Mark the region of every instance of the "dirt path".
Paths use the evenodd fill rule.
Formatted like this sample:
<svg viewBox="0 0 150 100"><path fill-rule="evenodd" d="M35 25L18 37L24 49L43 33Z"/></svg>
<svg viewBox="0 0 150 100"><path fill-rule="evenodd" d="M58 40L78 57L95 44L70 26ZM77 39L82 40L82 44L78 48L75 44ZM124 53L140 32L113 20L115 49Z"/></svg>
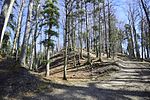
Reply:
<svg viewBox="0 0 150 100"><path fill-rule="evenodd" d="M61 81L62 80L52 83L50 83L49 87L53 88L53 92L49 93L45 93L30 97L26 97L23 99L28 100L32 99L37 100L150 100L150 64L148 63L133 62L127 61L123 61L119 60L117 63L122 66L119 68L121 69L119 72L110 74L110 76L105 79L96 81L89 81L89 80L84 82L80 80L81 81L77 80Z"/></svg>

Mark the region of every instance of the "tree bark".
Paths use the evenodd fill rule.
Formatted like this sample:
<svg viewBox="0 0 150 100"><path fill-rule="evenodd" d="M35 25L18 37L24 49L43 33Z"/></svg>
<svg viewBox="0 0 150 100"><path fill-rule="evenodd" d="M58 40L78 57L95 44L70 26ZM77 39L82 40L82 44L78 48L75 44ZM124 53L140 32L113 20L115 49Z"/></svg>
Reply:
<svg viewBox="0 0 150 100"><path fill-rule="evenodd" d="M141 26L141 42L142 54L141 52L142 56L142 61L144 58L144 43L143 39L144 37L143 32L144 34L143 27L143 17L142 15Z"/></svg>
<svg viewBox="0 0 150 100"><path fill-rule="evenodd" d="M2 23L3 24L2 33L0 29L0 48L2 48L2 44L4 35L8 22L11 12L12 11L15 0L10 0L12 1L8 0L9 1L5 0L6 4L8 4L10 1L9 7L7 7L6 8L8 8L7 12L7 16L6 14L4 24ZM5 3L4 2L4 7L5 7ZM7 6L8 6L9 5L7 5ZM0 26L0 28L1 28L1 27Z"/></svg>
<svg viewBox="0 0 150 100"><path fill-rule="evenodd" d="M101 61L101 45L102 43L101 38L102 40L101 35L102 37L101 32L101 28L102 30L101 25L101 14L100 16L101 11L100 4L99 5L99 30L98 28L99 32L99 61Z"/></svg>
<svg viewBox="0 0 150 100"><path fill-rule="evenodd" d="M30 34L29 36L30 32L30 26L32 15L33 1L31 0L29 2L28 11L26 23L25 34L24 35L22 47L21 51L21 55L19 61L20 59L20 63L22 66L26 66L26 57L27 49L28 41Z"/></svg>
<svg viewBox="0 0 150 100"><path fill-rule="evenodd" d="M110 58L111 57L112 47L112 41L111 37L112 39L111 35L112 37L111 33L111 29L112 31L111 26L111 15L110 8L110 4L109 0L108 1L108 33L109 37L108 35L109 40L108 38L109 42L108 40L109 45L108 49L109 47L108 57Z"/></svg>
<svg viewBox="0 0 150 100"><path fill-rule="evenodd" d="M141 3L145 13L147 19L149 31L149 33L148 37L149 37L147 42L149 43L149 47L147 47L147 53L148 59L150 56L150 50L148 48L150 48L150 21L149 14L147 10L148 8L147 9L144 3L144 0L141 0Z"/></svg>
<svg viewBox="0 0 150 100"><path fill-rule="evenodd" d="M17 28L16 32L13 43L12 54L16 53L17 54L16 52L17 50L16 46L17 48L17 40L18 40L21 28L22 17L24 5L24 0L22 0L21 3L20 9L19 12L18 20L17 24ZM15 56L16 56L16 55L15 54Z"/></svg>
<svg viewBox="0 0 150 100"><path fill-rule="evenodd" d="M67 35L68 31L68 24L67 26L68 22L68 10L67 12L68 8L67 5L68 7L67 2L68 4L67 0L65 0L65 4L66 14L65 29L64 38L64 67L63 80L67 80L66 73L67 75L67 37L68 33Z"/></svg>
<svg viewBox="0 0 150 100"><path fill-rule="evenodd" d="M36 21L35 32L33 34L32 49L32 54L31 55L32 57L31 62L32 62L30 66L31 71L33 68L32 69L33 63L36 67L37 66L37 62L36 51L36 43L38 32L38 19L39 15L38 17L39 13L38 15L39 5L37 5L36 9L36 13L35 17Z"/></svg>
<svg viewBox="0 0 150 100"><path fill-rule="evenodd" d="M140 54L137 41L137 35L134 23L133 22L132 27L133 27L134 39L135 44L136 56L139 60L140 57Z"/></svg>
<svg viewBox="0 0 150 100"><path fill-rule="evenodd" d="M81 20L81 27L80 31L81 31L79 36L80 46L80 56L81 60L83 57L83 53L82 55L83 49L82 51L83 47L82 42L83 34L82 36L83 32L82 34L83 23L82 18L83 18L81 14L80 16ZM82 0L81 1L81 10L83 8L83 4Z"/></svg>
<svg viewBox="0 0 150 100"><path fill-rule="evenodd" d="M144 2L145 1L141 0L141 3L143 8L148 22L149 28L150 31L150 20L148 12L146 7L145 6Z"/></svg>
<svg viewBox="0 0 150 100"><path fill-rule="evenodd" d="M87 7L87 3L85 1L85 5L86 17L86 33L87 37L86 35L87 43L87 54L88 60L87 58L87 63L88 63L92 62L90 60L90 41L89 36L90 38L89 34L88 25L88 18Z"/></svg>
<svg viewBox="0 0 150 100"><path fill-rule="evenodd" d="M47 59L46 72L46 76L47 78L50 74L50 49L48 45L47 50Z"/></svg>
<svg viewBox="0 0 150 100"><path fill-rule="evenodd" d="M104 28L105 40L105 51L108 59L109 57L108 51L108 47L107 42L108 44L107 37L107 29L106 20L106 16L105 12L106 14L105 9L105 2L103 2L103 11L104 23Z"/></svg>

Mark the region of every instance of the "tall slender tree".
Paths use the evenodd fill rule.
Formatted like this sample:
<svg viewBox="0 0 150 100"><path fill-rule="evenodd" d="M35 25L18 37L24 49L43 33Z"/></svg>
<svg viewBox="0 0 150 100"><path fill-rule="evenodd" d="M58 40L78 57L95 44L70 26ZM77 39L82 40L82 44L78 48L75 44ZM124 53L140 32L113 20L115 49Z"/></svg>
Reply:
<svg viewBox="0 0 150 100"><path fill-rule="evenodd" d="M108 40L107 42L108 38L107 29L106 16L106 9L105 0L103 3L103 16L104 28L105 42L105 51L107 55L107 59L109 57L108 50Z"/></svg>
<svg viewBox="0 0 150 100"><path fill-rule="evenodd" d="M52 29L55 27L55 28L59 28L59 24L58 21L59 17L59 13L58 10L59 10L57 6L56 7L57 1L58 0L46 0L44 7L44 12L43 10L44 18L44 23L41 25L45 25L47 26L47 30L46 28L45 32L47 35L47 40L46 38L43 42L47 47L47 59L46 72L46 76L48 77L50 73L49 74L50 69L49 71L50 67L50 51L53 51L54 45L54 41L52 39L53 35L54 37L58 37L58 33Z"/></svg>
<svg viewBox="0 0 150 100"><path fill-rule="evenodd" d="M22 66L26 66L26 61L27 47L29 39L31 28L30 29L31 25L30 27L32 21L31 20L32 16L33 4L33 0L29 0L28 10L26 22L25 33L24 34L23 41L22 45L20 58L19 61Z"/></svg>
<svg viewBox="0 0 150 100"><path fill-rule="evenodd" d="M64 37L64 69L63 76L63 80L67 80L67 75L66 77L67 73L67 50L68 52L67 47L67 43L68 37L67 39L68 31L68 2L70 1L66 0L65 1L65 17L66 15L65 20L65 26L64 30L65 28Z"/></svg>
<svg viewBox="0 0 150 100"><path fill-rule="evenodd" d="M18 39L20 35L19 36L21 29L21 24L22 20L23 16L22 18L24 6L25 5L25 1L23 0L21 0L21 5L20 6L18 18L17 25L17 29L15 34L13 43L12 54L16 53L15 57L16 56L17 57L18 52L17 49L18 51L17 47L18 49L17 45L18 47L17 43Z"/></svg>
<svg viewBox="0 0 150 100"><path fill-rule="evenodd" d="M85 1L85 9L86 23L86 34L87 46L86 44L87 48L87 63L91 63L90 54L90 37L89 39L90 36L88 26L88 12L87 5L89 1L87 1L89 0Z"/></svg>
<svg viewBox="0 0 150 100"><path fill-rule="evenodd" d="M39 5L40 0L35 0L34 3L35 7L34 5L34 16L35 14L34 18L35 28L33 32L33 36L32 39L33 37L32 42L32 46L31 50L32 48L31 53L32 51L31 55L30 66L31 71L33 69L33 65L36 66L35 68L37 68L37 55L36 57L37 52L36 48L37 50L36 45L37 47L36 43L37 45L37 39L39 35L38 27L39 25L39 19L40 15L39 17L40 13L40 9L39 11L40 7L40 3ZM41 26L40 30L42 28Z"/></svg>

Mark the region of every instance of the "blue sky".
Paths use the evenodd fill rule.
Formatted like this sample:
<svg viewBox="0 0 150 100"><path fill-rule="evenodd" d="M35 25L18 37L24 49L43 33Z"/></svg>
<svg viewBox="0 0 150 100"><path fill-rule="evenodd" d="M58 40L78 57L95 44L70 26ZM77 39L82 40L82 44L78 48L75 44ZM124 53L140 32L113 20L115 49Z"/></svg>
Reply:
<svg viewBox="0 0 150 100"><path fill-rule="evenodd" d="M124 23L128 23L127 19L128 21L126 14L126 10L128 10L124 8L128 7L126 5L127 0L112 0L113 2L113 6L114 4L115 12L114 10L117 19L120 23L120 21ZM63 10L64 10L62 7L62 2L65 0L59 0L60 13L61 17L60 15L60 20L62 23L62 18L64 17L63 12L64 14ZM62 39L62 37L63 31L64 30L60 29L60 33L61 31L60 36L61 41Z"/></svg>
<svg viewBox="0 0 150 100"><path fill-rule="evenodd" d="M117 18L117 20L122 22L127 23L126 10L126 4L127 0L113 0L113 3L115 6L114 5L115 9L115 14ZM64 16L63 15L63 9L62 4L63 0L58 0L59 5L58 3L58 5L60 9L60 16L61 14L60 18L60 22L62 23L62 20ZM62 25L60 25L60 30L59 28L60 35L59 39L60 38L61 45L63 42L63 31L62 27L63 29ZM24 16L23 25L25 26L26 17L27 9L25 9L24 12ZM23 27L22 33L24 33L24 28L26 27ZM18 2L21 0L17 0ZM17 14L14 15L17 16ZM13 39L13 34L12 37ZM43 4L43 1L42 2Z"/></svg>
<svg viewBox="0 0 150 100"><path fill-rule="evenodd" d="M127 8L126 10L127 6L126 4L127 0L113 0L115 1L117 6L115 7L116 9L116 14L117 18L119 21L123 21L126 22L127 21L126 12Z"/></svg>
<svg viewBox="0 0 150 100"><path fill-rule="evenodd" d="M114 6L116 10L116 12L115 10L116 16L118 20L118 21L122 21L126 23L127 21L127 19L125 13L125 9L124 9L126 5L125 6L126 2L125 4L126 0L113 0L113 2L115 6ZM63 42L63 32L62 19L64 19L64 8L62 7L63 3L64 0L60 0L58 1L58 5L60 9L59 13L60 11L60 23L61 21L59 32L60 33L59 38L61 46L62 48ZM54 39L57 41L57 40L55 37ZM57 29L56 31L58 31Z"/></svg>

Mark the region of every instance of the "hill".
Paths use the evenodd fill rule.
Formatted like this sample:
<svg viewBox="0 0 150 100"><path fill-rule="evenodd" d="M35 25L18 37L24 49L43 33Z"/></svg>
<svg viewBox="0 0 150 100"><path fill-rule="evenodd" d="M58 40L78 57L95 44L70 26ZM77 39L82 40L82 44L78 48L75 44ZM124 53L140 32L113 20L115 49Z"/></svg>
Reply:
<svg viewBox="0 0 150 100"><path fill-rule="evenodd" d="M96 58L93 57L93 62L91 66L86 64L86 56L84 56L84 59L81 59L81 64L73 68L73 53L70 53L69 58L68 67L68 71L67 75L68 79L67 81L62 81L63 65L63 54L64 53L60 52L51 57L53 60L51 64L51 73L50 77L44 77L44 71L40 69L40 73L32 72L24 68L19 66L16 61L11 58L7 57L3 58L2 56L0 59L0 99L5 100L70 100L75 99L80 100L84 99L89 100L107 100L109 99L114 100L118 99L119 100L133 100L137 99L148 100L150 97L150 70L150 63L146 62L132 61L127 60L129 59L123 60L125 56L115 56L115 60L107 59L103 55L103 62L98 62ZM79 57L76 55L76 59Z"/></svg>

